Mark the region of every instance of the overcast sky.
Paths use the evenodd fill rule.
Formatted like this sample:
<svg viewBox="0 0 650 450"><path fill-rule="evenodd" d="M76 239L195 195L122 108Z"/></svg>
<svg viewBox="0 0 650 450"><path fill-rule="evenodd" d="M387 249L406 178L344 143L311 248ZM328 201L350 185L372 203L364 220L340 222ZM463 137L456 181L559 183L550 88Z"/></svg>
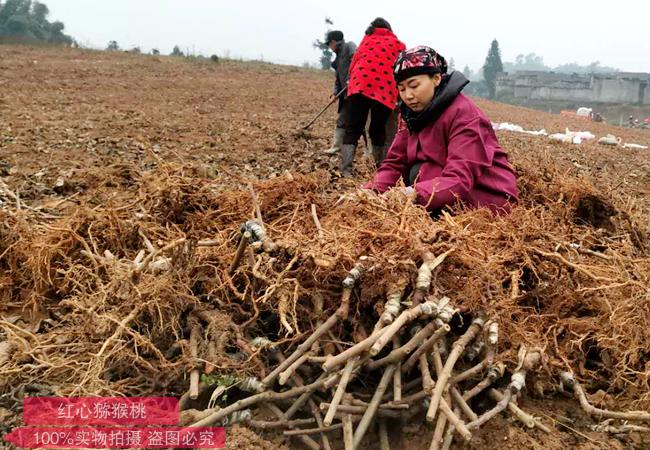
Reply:
<svg viewBox="0 0 650 450"><path fill-rule="evenodd" d="M650 0L623 0L600 2L589 0L488 1L378 0L41 0L51 8L51 19L63 21L69 34L85 45L103 49L110 40L116 40L122 48L141 47L144 52L156 47L163 53L168 53L174 45L207 55L213 54L291 64L316 63L319 53L310 46L314 38L321 38L325 30L324 18L328 15L334 22L334 28L343 30L347 39L359 43L369 22L381 15L391 23L396 34L409 47L422 44L430 45L448 58L453 57L458 68L468 65L475 70L482 65L492 39L498 38L504 61L513 61L517 54L534 52L543 57L549 67L574 61L584 65L595 61L627 71L650 71Z"/></svg>

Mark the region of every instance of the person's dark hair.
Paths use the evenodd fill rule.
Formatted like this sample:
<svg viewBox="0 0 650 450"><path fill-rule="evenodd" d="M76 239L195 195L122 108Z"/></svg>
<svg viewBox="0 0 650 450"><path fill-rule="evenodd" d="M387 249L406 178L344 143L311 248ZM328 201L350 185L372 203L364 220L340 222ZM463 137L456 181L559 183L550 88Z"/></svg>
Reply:
<svg viewBox="0 0 650 450"><path fill-rule="evenodd" d="M332 41L337 41L335 42L343 41L344 39L344 35L342 31L338 30L332 30L327 33L326 38L326 44L328 44Z"/></svg>
<svg viewBox="0 0 650 450"><path fill-rule="evenodd" d="M390 25L388 21L380 17L378 17L371 22L369 27L366 29L365 34L368 35L372 35L377 28L383 28L392 31L391 25Z"/></svg>

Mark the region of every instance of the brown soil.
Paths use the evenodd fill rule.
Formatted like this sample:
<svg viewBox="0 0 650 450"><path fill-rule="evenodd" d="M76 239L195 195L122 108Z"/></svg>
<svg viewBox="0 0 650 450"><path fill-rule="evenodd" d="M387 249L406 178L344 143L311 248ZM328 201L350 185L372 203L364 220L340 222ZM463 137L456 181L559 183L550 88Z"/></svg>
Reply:
<svg viewBox="0 0 650 450"><path fill-rule="evenodd" d="M226 440L226 449L231 450L288 450L287 446L281 443L279 438L272 440L264 438L245 427L239 425L235 425L227 429Z"/></svg>

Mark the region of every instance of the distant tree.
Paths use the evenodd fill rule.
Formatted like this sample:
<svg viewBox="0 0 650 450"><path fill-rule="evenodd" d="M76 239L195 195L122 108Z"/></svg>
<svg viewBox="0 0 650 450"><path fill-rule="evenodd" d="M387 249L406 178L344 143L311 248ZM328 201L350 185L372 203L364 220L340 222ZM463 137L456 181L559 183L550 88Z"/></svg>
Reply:
<svg viewBox="0 0 650 450"><path fill-rule="evenodd" d="M151 50L151 54L154 55L160 55L160 51L158 49L154 48Z"/></svg>
<svg viewBox="0 0 650 450"><path fill-rule="evenodd" d="M129 53L136 54L141 54L141 48L138 46L136 46L129 50Z"/></svg>
<svg viewBox="0 0 650 450"><path fill-rule="evenodd" d="M28 40L59 44L72 45L74 41L71 37L63 33L65 27L63 23L58 21L52 22L48 22L49 9L46 5L38 1L26 0L7 0L4 2L0 1L0 36L12 36Z"/></svg>
<svg viewBox="0 0 650 450"><path fill-rule="evenodd" d="M119 45L118 45L117 41L113 40L111 40L108 44L106 48L107 51L119 51L120 49Z"/></svg>
<svg viewBox="0 0 650 450"><path fill-rule="evenodd" d="M581 65L575 62L571 63L562 64L555 67L550 67L545 64L543 57L534 53L520 54L516 56L514 62L503 62L503 72L514 73L520 71L538 71L564 73L569 74L614 73L620 71L616 67L602 66L599 61L586 65Z"/></svg>
<svg viewBox="0 0 650 450"><path fill-rule="evenodd" d="M481 79L480 80L476 80L468 84L466 88L462 91L467 95L481 97L487 97L489 93L486 85L485 80Z"/></svg>
<svg viewBox="0 0 650 450"><path fill-rule="evenodd" d="M511 73L519 71L551 71L550 67L546 66L544 63L543 57L533 53L529 53L525 55L521 54L517 55L514 63L510 62L503 62L503 70L506 72Z"/></svg>
<svg viewBox="0 0 650 450"><path fill-rule="evenodd" d="M29 14L30 2L19 0L7 0L3 5L0 1L0 34L9 35L16 34L16 30L23 31L24 28L19 23L27 24Z"/></svg>
<svg viewBox="0 0 650 450"><path fill-rule="evenodd" d="M472 78L474 74L470 67L467 65L466 65L463 70L462 72L464 75L468 80Z"/></svg>
<svg viewBox="0 0 650 450"><path fill-rule="evenodd" d="M331 60L333 52L330 49L326 38L329 31L331 31L330 25L333 25L333 21L328 17L325 17L325 23L327 28L324 35L323 40L316 39L311 46L321 51L321 55L319 59L319 64L322 70L327 70L331 69Z"/></svg>
<svg viewBox="0 0 650 450"><path fill-rule="evenodd" d="M65 26L62 22L56 21L49 24L49 30L50 37L47 41L51 43L72 45L73 39L63 33Z"/></svg>
<svg viewBox="0 0 650 450"><path fill-rule="evenodd" d="M518 66L524 65L525 61L524 56L524 54L520 54L516 56L515 60L515 64Z"/></svg>
<svg viewBox="0 0 650 450"><path fill-rule="evenodd" d="M455 70L455 61L453 57L451 57L448 64L448 71L451 72Z"/></svg>
<svg viewBox="0 0 650 450"><path fill-rule="evenodd" d="M169 55L174 56L184 56L184 53L183 53L178 45L175 45L173 49L171 54Z"/></svg>
<svg viewBox="0 0 650 450"><path fill-rule="evenodd" d="M498 42L495 38L491 44L490 48L483 67L483 73L488 92L488 98L494 99L496 94L496 79L498 74L503 72L503 65Z"/></svg>
<svg viewBox="0 0 650 450"><path fill-rule="evenodd" d="M38 2L34 2L32 6L32 15L37 22L38 23L43 23L46 21L50 11L47 5Z"/></svg>
<svg viewBox="0 0 650 450"><path fill-rule="evenodd" d="M538 67L542 68L546 67L544 63L543 57L534 53L530 53L526 55L525 60L525 64L529 66Z"/></svg>
<svg viewBox="0 0 650 450"><path fill-rule="evenodd" d="M618 68L607 66L601 66L599 61L596 61L588 65L584 66L577 63L573 63L563 64L556 67L553 70L560 73L575 73L579 74L602 73L612 73L619 72Z"/></svg>
<svg viewBox="0 0 650 450"><path fill-rule="evenodd" d="M13 15L7 19L4 25L5 34L17 36L21 35L26 36L33 37L30 29L30 25L29 18L25 16L19 15Z"/></svg>

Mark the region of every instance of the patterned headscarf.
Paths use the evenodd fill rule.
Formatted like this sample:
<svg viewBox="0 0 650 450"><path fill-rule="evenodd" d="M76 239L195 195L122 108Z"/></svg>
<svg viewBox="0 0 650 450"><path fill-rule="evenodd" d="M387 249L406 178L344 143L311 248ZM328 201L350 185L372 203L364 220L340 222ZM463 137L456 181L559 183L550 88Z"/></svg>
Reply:
<svg viewBox="0 0 650 450"><path fill-rule="evenodd" d="M445 74L448 68L446 60L434 50L427 46L418 46L405 51L399 54L394 65L394 76L397 83L410 77L421 74L433 74L438 73Z"/></svg>

